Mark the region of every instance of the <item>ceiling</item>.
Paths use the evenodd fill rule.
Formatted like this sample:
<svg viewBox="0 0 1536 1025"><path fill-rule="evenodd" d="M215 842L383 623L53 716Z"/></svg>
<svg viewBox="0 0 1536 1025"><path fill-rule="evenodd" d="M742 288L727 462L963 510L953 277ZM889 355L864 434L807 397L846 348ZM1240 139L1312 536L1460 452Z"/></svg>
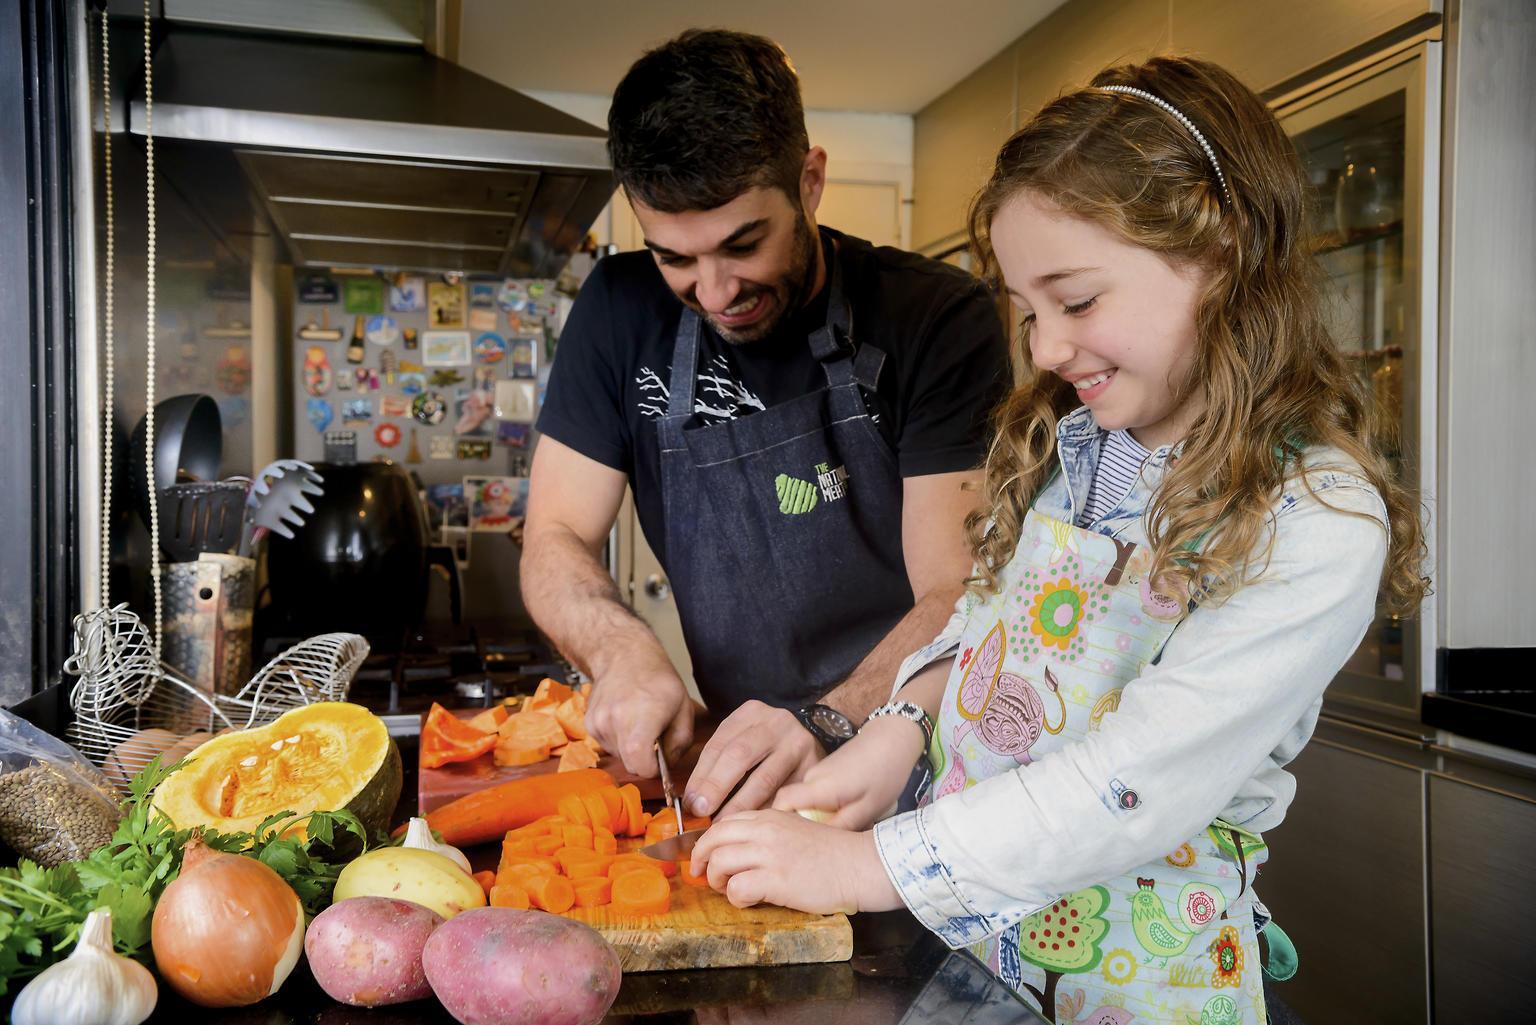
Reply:
<svg viewBox="0 0 1536 1025"><path fill-rule="evenodd" d="M644 51L691 27L723 27L767 35L783 45L799 71L806 108L913 114L938 97L1066 1L1062 0L813 0L692 0L583 0L573 7L492 0L462 0L458 63L517 89L610 95L627 69ZM580 10L580 19L558 17L560 10Z"/></svg>

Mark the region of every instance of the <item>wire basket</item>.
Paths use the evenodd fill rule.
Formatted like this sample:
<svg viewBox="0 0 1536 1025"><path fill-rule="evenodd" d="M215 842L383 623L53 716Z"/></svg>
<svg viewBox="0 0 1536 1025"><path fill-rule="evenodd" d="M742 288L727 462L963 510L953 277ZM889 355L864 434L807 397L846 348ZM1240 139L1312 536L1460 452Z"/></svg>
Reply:
<svg viewBox="0 0 1536 1025"><path fill-rule="evenodd" d="M239 692L232 696L215 696L214 701L226 714L246 728L266 724L291 709L318 702L346 700L351 681L368 654L371 647L361 635L348 633L329 633L309 638L287 649L263 666Z"/></svg>
<svg viewBox="0 0 1536 1025"><path fill-rule="evenodd" d="M365 639L356 634L330 633L302 641L270 660L235 696L212 695L158 662L144 624L124 605L77 615L74 622L74 650L64 668L78 678L69 695L74 718L65 731L68 741L102 770L120 790L158 754L175 761L215 733L266 724L290 709L320 701L345 701L352 679L370 649Z"/></svg>

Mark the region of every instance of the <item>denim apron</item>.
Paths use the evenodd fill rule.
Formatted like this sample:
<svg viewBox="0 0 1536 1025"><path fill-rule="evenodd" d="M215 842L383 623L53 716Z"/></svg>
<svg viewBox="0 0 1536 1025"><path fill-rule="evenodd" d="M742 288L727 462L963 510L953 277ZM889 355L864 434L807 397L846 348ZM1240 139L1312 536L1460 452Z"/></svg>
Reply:
<svg viewBox="0 0 1536 1025"><path fill-rule="evenodd" d="M947 684L930 759L936 772L928 800L944 796L1086 738L1116 712L1122 691L1156 658L1184 615L1179 602L1152 589L1145 575L1151 560L1147 549L1030 510L1013 558L1001 574L999 592L985 599L972 597L956 663ZM1102 1025L1263 1025L1266 1020L1251 882L1268 854L1262 838L1218 821L1165 856L1098 885L1069 894L970 950L1004 982L1054 1022ZM1135 791L1112 779L1108 786L1117 809L1130 813L1141 801Z"/></svg>
<svg viewBox="0 0 1536 1025"><path fill-rule="evenodd" d="M847 676L914 604L902 549L902 481L895 456L865 404L865 393L875 392L885 356L877 347L853 344L839 255L831 256L827 323L809 335L810 349L824 371L826 387L724 424L700 425L694 417L701 322L692 309L684 309L674 346L668 409L658 424L667 563L698 688L712 713L721 717L751 698L782 707L799 707L817 700Z"/></svg>

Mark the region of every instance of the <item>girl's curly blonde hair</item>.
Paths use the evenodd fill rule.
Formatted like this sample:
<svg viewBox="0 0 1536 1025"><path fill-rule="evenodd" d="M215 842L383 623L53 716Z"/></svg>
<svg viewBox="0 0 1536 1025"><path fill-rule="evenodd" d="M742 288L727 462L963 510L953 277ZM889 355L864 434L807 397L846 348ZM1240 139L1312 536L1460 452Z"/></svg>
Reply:
<svg viewBox="0 0 1536 1025"><path fill-rule="evenodd" d="M1024 190L1178 264L1200 267L1209 277L1196 311L1197 343L1193 370L1177 389L1178 399L1203 388L1204 406L1145 514L1152 557L1151 578L1220 599L1262 570L1273 542L1271 509L1306 448L1331 445L1346 454L1379 492L1391 518L1390 546L1383 574L1382 603L1388 610L1409 613L1425 595L1423 534L1415 501L1390 470L1380 444L1394 427L1373 414L1358 380L1345 364L1326 328L1319 267L1306 228L1306 178L1296 150L1265 103L1223 68L1197 59L1168 57L1101 71L1088 87L1053 100L1003 146L991 177L971 205L970 241L985 276L996 282L999 275L988 232L1003 204ZM1071 385L1031 364L1026 336L1020 355L1024 379L995 414L995 435L986 461L983 507L966 522L976 568L971 587L991 592L1016 546L1025 514L1053 468L1057 420L1079 405ZM1231 192L1228 204L1206 154L1188 128L1145 99L1095 88L1110 85L1136 86L1171 103L1197 125L1215 151Z"/></svg>

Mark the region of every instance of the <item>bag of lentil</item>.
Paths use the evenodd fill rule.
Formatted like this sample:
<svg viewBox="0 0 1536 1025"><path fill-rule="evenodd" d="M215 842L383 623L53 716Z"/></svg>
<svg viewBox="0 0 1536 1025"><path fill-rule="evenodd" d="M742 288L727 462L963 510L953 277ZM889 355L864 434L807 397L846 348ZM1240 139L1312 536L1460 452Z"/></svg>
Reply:
<svg viewBox="0 0 1536 1025"><path fill-rule="evenodd" d="M0 709L0 838L21 856L48 867L85 857L110 840L121 815L114 789L98 769L67 744L9 712Z"/></svg>

